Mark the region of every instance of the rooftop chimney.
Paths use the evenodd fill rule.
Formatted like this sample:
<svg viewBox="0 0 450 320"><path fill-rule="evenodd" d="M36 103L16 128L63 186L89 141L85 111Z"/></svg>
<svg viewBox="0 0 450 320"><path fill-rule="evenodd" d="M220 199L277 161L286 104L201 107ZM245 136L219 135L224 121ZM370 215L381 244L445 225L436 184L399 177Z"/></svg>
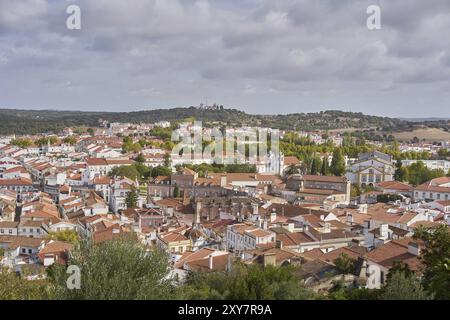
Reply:
<svg viewBox="0 0 450 320"><path fill-rule="evenodd" d="M274 208L270 215L270 222L274 222L276 219L277 215L275 211L275 210Z"/></svg>
<svg viewBox="0 0 450 320"><path fill-rule="evenodd" d="M222 175L221 177L220 175L220 185L221 187L225 187L227 183L227 177L226 175Z"/></svg>
<svg viewBox="0 0 450 320"><path fill-rule="evenodd" d="M200 224L201 220L201 209L202 205L200 201L199 201L197 202L196 203L195 215L195 219L194 223L196 224Z"/></svg>
<svg viewBox="0 0 450 320"><path fill-rule="evenodd" d="M413 255L418 256L420 255L420 248L418 244L414 242L409 242L408 245L408 252Z"/></svg>
<svg viewBox="0 0 450 320"><path fill-rule="evenodd" d="M389 228L388 224L382 224L380 227L380 236L383 237L387 238L388 236L388 226Z"/></svg>
<svg viewBox="0 0 450 320"><path fill-rule="evenodd" d="M276 257L275 253L265 253L263 256L263 265L266 266L270 265L275 266L276 266Z"/></svg>
<svg viewBox="0 0 450 320"><path fill-rule="evenodd" d="M276 240L276 248L283 249L283 242L280 240Z"/></svg>
<svg viewBox="0 0 450 320"><path fill-rule="evenodd" d="M259 213L259 208L257 203L253 203L252 205L253 213L252 211L253 215L258 215Z"/></svg>
<svg viewBox="0 0 450 320"><path fill-rule="evenodd" d="M208 258L209 260L209 269L212 270L213 268L213 256L211 253Z"/></svg>
<svg viewBox="0 0 450 320"><path fill-rule="evenodd" d="M347 222L351 225L352 225L354 221L353 219L353 215L351 213L347 213Z"/></svg>

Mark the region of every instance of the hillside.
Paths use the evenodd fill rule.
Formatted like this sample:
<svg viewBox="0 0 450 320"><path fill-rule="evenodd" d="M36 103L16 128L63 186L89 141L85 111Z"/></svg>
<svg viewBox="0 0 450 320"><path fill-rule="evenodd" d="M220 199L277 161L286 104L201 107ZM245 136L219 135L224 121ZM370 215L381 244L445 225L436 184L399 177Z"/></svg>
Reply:
<svg viewBox="0 0 450 320"><path fill-rule="evenodd" d="M101 119L113 122L129 122L134 123L163 121L180 121L187 118L192 118L203 121L205 126L210 125L220 125L237 126L241 125L269 127L283 129L308 130L326 130L352 128L364 129L377 128L384 131L396 130L411 130L419 124L403 120L385 117L371 116L360 113L337 111L324 111L316 113L297 113L285 115L253 115L234 109L226 109L221 107L204 109L189 107L187 108L161 109L132 112L89 112L73 111L0 109L0 134L35 134L43 132L57 132L66 127L83 126L96 126Z"/></svg>

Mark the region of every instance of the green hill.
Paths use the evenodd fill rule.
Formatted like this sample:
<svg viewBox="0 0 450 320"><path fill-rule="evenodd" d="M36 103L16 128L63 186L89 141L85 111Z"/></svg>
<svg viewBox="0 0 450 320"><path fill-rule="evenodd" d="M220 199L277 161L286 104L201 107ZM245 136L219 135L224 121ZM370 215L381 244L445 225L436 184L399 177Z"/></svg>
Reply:
<svg viewBox="0 0 450 320"><path fill-rule="evenodd" d="M366 115L359 113L328 110L316 113L296 113L284 115L253 115L234 109L226 109L222 107L206 108L187 107L183 108L161 109L132 112L91 112L44 110L28 110L0 109L0 134L35 134L43 132L58 132L66 127L85 126L97 126L100 120L106 120L112 122L128 122L132 123L155 122L164 120L171 121L180 121L187 118L192 118L203 121L205 126L211 125L246 126L259 126L283 129L308 130L326 130L352 128L377 128L382 130L407 129L416 124L408 121L392 118Z"/></svg>

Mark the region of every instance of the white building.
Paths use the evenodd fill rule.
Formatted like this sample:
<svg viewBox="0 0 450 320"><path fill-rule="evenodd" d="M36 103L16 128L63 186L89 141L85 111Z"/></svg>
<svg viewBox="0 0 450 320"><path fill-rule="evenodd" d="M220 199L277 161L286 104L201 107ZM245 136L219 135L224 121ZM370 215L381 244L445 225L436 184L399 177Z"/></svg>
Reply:
<svg viewBox="0 0 450 320"><path fill-rule="evenodd" d="M442 170L446 173L448 173L450 169L450 161L444 160L402 160L402 166L409 166L414 163L421 161L427 168L431 170L440 169Z"/></svg>
<svg viewBox="0 0 450 320"><path fill-rule="evenodd" d="M361 154L360 154L357 161L348 165L346 176L349 181L362 187L369 186L375 186L375 184L386 181L392 181L395 173L395 168L391 156L377 151Z"/></svg>
<svg viewBox="0 0 450 320"><path fill-rule="evenodd" d="M275 233L269 230L262 229L253 225L245 224L235 224L227 226L226 239L225 237L226 246L227 250L231 250L237 255L241 253L245 250L255 249L257 245L262 245L271 243L275 243L275 239L276 237Z"/></svg>

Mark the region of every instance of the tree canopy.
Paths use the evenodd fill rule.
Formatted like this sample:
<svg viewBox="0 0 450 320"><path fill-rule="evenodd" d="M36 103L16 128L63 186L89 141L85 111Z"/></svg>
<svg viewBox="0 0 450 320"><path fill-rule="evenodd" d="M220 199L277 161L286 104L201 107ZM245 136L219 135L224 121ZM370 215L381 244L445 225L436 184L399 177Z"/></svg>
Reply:
<svg viewBox="0 0 450 320"><path fill-rule="evenodd" d="M155 299L166 299L173 294L172 280L169 276L169 262L168 255L156 247L152 249L147 249L136 240L124 238L105 242L97 245L86 242L82 242L73 252L69 260L69 265L77 265L81 271L80 289L69 289L66 284L70 274L66 273L65 267L55 265L51 272L51 279L55 286L55 299L100 300L115 300L119 299L130 300Z"/></svg>

